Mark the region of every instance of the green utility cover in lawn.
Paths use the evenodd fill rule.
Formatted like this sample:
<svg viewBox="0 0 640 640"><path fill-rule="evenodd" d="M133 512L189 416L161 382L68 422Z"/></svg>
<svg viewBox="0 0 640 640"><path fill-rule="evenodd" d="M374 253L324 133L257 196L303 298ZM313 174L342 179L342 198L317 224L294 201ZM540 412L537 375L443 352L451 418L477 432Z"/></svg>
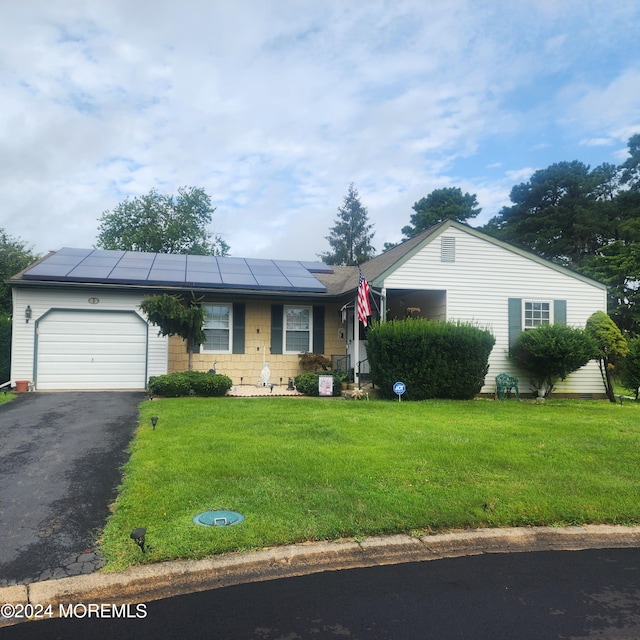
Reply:
<svg viewBox="0 0 640 640"><path fill-rule="evenodd" d="M244 516L236 512L225 510L209 510L195 516L192 522L205 526L228 526L238 524L244 521Z"/></svg>

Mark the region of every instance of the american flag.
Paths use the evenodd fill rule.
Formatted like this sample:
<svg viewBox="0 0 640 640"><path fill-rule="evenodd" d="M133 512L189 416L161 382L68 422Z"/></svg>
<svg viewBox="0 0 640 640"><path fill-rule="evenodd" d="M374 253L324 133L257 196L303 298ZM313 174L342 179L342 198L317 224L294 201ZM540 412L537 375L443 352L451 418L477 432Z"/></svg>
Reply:
<svg viewBox="0 0 640 640"><path fill-rule="evenodd" d="M357 300L357 312L359 321L361 321L365 327L368 325L368 317L371 316L370 293L370 287L362 272L360 272Z"/></svg>

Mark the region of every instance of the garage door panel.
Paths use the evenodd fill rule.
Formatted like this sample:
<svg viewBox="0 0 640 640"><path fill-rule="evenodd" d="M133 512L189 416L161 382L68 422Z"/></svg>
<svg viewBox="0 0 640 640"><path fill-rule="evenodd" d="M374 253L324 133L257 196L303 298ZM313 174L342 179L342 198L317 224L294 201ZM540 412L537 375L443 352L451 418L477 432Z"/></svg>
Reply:
<svg viewBox="0 0 640 640"><path fill-rule="evenodd" d="M39 349L44 354L66 355L71 355L75 353L87 355L100 354L109 354L115 351L119 356L126 357L129 353L137 356L144 355L146 351L144 344L130 340L119 340L115 339L108 342L104 342L97 344L92 340L77 339L71 340L65 341L45 341L39 340Z"/></svg>
<svg viewBox="0 0 640 640"><path fill-rule="evenodd" d="M52 311L40 321L38 328L38 364L36 385L39 390L73 389L141 389L146 386L147 324L133 312Z"/></svg>

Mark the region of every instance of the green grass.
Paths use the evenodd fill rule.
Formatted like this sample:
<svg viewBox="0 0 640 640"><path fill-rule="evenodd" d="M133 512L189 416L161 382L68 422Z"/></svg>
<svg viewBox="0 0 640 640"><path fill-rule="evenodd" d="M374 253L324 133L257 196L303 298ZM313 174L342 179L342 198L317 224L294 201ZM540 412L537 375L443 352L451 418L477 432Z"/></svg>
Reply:
<svg viewBox="0 0 640 640"><path fill-rule="evenodd" d="M159 399L142 404L139 430L133 444L121 489L101 542L108 570L118 570L135 563L200 557L231 550L242 550L312 540L458 528L597 523L639 524L640 520L640 404L615 405L609 402L549 400L545 403L480 400L465 402L431 401L421 403L284 398ZM222 508L241 512L247 520L238 526L211 528L192 524L192 517L205 510ZM154 552L143 556L128 537L132 529L143 525ZM159 415L158 427L153 432L149 417Z"/></svg>
<svg viewBox="0 0 640 640"><path fill-rule="evenodd" d="M9 393L0 393L0 405L9 402L15 398L16 397L15 393L11 392L7 392Z"/></svg>

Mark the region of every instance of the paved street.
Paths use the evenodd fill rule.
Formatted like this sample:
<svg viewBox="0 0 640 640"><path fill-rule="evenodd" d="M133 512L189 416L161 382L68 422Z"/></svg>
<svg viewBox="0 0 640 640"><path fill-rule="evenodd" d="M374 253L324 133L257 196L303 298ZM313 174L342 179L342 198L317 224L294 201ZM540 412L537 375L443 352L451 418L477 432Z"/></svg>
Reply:
<svg viewBox="0 0 640 640"><path fill-rule="evenodd" d="M104 525L121 476L120 468L127 458L125 452L137 425L138 407L145 394L128 392L58 393L39 393L20 394L14 401L0 407L0 586L24 583L92 572L102 564L93 547L95 536Z"/></svg>
<svg viewBox="0 0 640 640"><path fill-rule="evenodd" d="M3 640L76 639L91 637L144 640L171 638L210 638L214 640L305 640L310 639L405 640L446 640L464 638L475 640L511 640L586 639L637 640L640 636L640 549L629 549L493 554L369 568L327 572L313 575L235 586L148 603L142 608L143 619L111 619L82 617L24 623L1 629ZM134 606L129 614L139 615ZM79 607L80 616L87 609Z"/></svg>

